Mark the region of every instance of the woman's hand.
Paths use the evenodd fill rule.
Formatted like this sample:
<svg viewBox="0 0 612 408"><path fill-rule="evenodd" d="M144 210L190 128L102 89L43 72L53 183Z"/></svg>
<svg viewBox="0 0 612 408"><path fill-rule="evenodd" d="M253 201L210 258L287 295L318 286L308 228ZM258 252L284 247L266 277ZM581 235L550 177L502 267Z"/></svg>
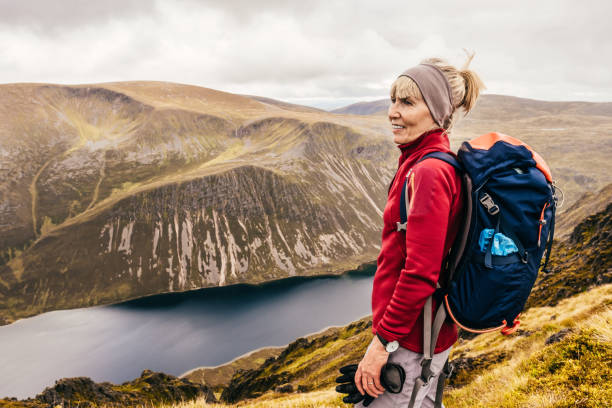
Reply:
<svg viewBox="0 0 612 408"><path fill-rule="evenodd" d="M359 364L355 376L355 383L359 391L363 396L366 392L373 397L377 397L386 391L380 383L380 373L383 366L388 360L389 354L376 335L372 341L372 342L365 355Z"/></svg>

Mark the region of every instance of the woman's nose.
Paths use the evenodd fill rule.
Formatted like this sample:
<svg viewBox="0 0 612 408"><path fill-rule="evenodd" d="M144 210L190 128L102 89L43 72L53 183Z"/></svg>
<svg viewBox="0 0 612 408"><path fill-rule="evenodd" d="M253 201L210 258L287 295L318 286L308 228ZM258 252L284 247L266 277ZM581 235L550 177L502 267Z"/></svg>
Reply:
<svg viewBox="0 0 612 408"><path fill-rule="evenodd" d="M395 103L391 103L389 106L388 111L388 115L389 119L399 118L399 113L398 111Z"/></svg>

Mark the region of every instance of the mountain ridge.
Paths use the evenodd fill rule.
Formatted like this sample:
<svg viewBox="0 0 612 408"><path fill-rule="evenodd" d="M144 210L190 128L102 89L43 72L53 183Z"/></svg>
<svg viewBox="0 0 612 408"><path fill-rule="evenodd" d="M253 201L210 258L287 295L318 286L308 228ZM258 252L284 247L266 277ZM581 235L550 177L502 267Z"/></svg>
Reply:
<svg viewBox="0 0 612 408"><path fill-rule="evenodd" d="M552 101L498 94L481 94L479 100L481 105L483 102L487 104L494 101L500 101L507 105L519 105L524 108L531 108L531 112L536 107L555 114L562 113L559 109L565 107L565 109L571 108L575 109L573 113L587 113L591 115L595 114L604 116L608 116L612 115L612 102L569 101ZM364 115L381 114L385 114L390 103L388 97L376 100L353 103L346 106L330 110L331 113ZM591 110L586 110L586 108L595 108L595 112Z"/></svg>
<svg viewBox="0 0 612 408"><path fill-rule="evenodd" d="M169 290L235 282L255 282L287 276L345 271L377 257L387 185L396 170L398 153L385 117L332 114L281 102L174 83L135 81L85 85L0 85L0 235L0 320L5 322L56 308L85 306ZM549 133L538 129L556 118L521 119L509 134L526 135L525 140L544 154L553 170L567 186L568 203L582 192L612 181L605 170L612 122L605 117L596 134L590 135L590 161L581 160L584 144L569 131L560 132L553 146L547 140ZM453 146L486 128L511 126L487 114L476 122L470 114L449 138ZM256 218L241 216L236 207L250 202L247 212ZM85 285L68 304L65 300L78 285ZM562 116L571 124L579 123L582 117ZM255 255L263 248L272 264Z"/></svg>
<svg viewBox="0 0 612 408"><path fill-rule="evenodd" d="M39 89L25 87L27 95L39 93L42 121L22 121L21 111L12 116L6 104L0 112L7 117L0 141L23 157L30 157L31 168L16 172L15 153L5 155L0 168L15 175L0 188L11 200L7 212L0 212L0 218L12 233L4 234L0 272L0 312L5 322L41 311L119 301L134 294L145 295L164 290L182 290L241 282L255 282L299 274L342 273L376 257L377 221L381 214L383 186L373 180L392 177L393 167L389 160L384 167L375 165L372 154L378 159L391 156L393 149L380 135L370 136L354 129L354 122L331 121L317 113L276 109L245 97L172 85L157 89L154 83L107 84L110 89L82 86L76 88L43 86ZM11 146L7 142L25 125L25 129L39 129L40 141L51 140L57 147L50 151L45 145L26 138ZM30 190L10 190L24 179L29 180ZM203 96L216 106L209 111L201 100ZM345 209L334 205L342 191ZM57 131L47 133L50 117ZM21 211L21 225L12 215ZM31 215L23 204L31 200ZM371 127L368 120L355 125ZM228 107L249 109L220 109L224 103ZM155 104L156 92L163 94ZM174 101L186 94L186 100ZM155 251L162 247L166 255Z"/></svg>

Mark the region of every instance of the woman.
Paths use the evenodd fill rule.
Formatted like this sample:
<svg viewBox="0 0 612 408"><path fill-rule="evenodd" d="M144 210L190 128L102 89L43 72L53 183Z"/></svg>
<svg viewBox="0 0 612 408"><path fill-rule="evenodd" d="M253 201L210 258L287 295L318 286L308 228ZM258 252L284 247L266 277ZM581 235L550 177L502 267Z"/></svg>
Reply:
<svg viewBox="0 0 612 408"><path fill-rule="evenodd" d="M451 153L448 132L453 124L456 110L460 108L467 114L471 110L484 86L478 76L467 68L474 55L470 55L462 71L437 58L429 59L406 71L396 79L391 88L391 104L388 111L395 142L401 151L398 170L389 188L388 199L383 216L382 248L378 257L372 295L373 322L372 329L375 335L355 374L355 382L362 395L368 394L376 398L368 407L405 407L410 402L415 381L421 374L421 361L423 357L423 312L426 300L435 292L444 258L448 253L461 224L462 200L461 177L449 163L430 158L417 163L425 154L436 151ZM457 330L453 322L445 321L441 329L430 366L434 377L414 395L413 407L433 407L439 374L457 337ZM381 368L387 361L399 364L405 369L406 377L402 392L397 394L386 392L379 380ZM408 179L408 216L405 231L399 231L400 211L400 195L407 175ZM438 307L434 299L432 314Z"/></svg>

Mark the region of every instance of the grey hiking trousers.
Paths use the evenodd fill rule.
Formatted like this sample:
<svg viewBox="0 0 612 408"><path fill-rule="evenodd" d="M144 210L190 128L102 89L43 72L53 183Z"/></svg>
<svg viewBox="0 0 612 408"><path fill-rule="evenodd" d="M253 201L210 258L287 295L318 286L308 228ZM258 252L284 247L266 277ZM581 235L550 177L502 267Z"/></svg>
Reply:
<svg viewBox="0 0 612 408"><path fill-rule="evenodd" d="M423 355L401 347L397 350L389 355L389 362L393 362L401 365L404 369L406 373L406 378L401 393L395 394L386 391L369 404L367 408L406 408L410 401L415 381L421 375L421 362L423 359ZM452 347L440 353L434 354L432 358L431 369L435 373L435 377L431 379L428 385L421 388L416 397L414 408L433 408L434 404L438 379L445 362L449 355ZM363 407L362 401L354 405L354 408Z"/></svg>

